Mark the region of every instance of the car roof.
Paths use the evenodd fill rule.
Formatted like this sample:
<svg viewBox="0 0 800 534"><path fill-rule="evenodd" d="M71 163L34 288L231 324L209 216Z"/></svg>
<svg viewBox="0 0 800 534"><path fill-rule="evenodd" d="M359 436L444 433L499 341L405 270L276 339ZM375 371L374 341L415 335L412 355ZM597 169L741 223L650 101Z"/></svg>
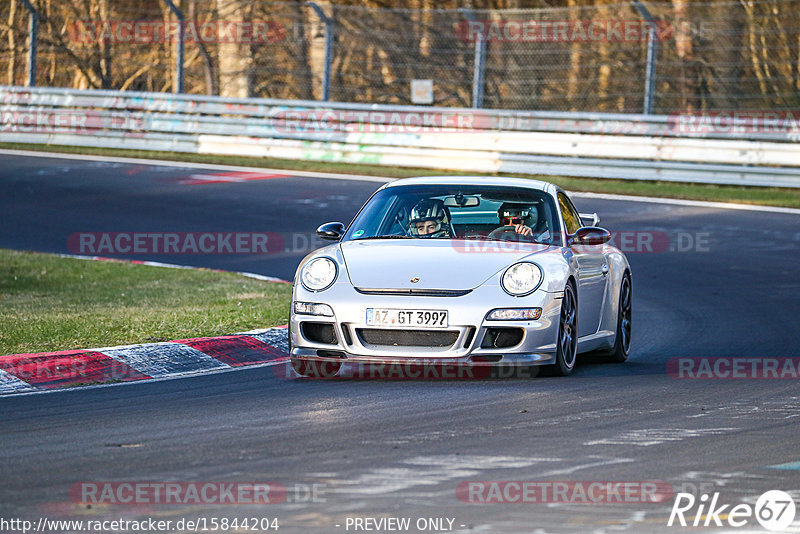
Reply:
<svg viewBox="0 0 800 534"><path fill-rule="evenodd" d="M421 176L415 177L398 179L388 183L384 187L390 187L410 185L476 185L518 187L540 190L553 194L557 191L557 187L551 183L533 179L496 176Z"/></svg>

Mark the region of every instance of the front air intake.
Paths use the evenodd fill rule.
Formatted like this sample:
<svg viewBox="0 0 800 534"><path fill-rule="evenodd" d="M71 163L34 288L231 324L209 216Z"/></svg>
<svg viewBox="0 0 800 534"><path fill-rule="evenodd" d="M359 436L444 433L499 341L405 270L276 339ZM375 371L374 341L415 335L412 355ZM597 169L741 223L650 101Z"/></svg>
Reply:
<svg viewBox="0 0 800 534"><path fill-rule="evenodd" d="M363 343L368 345L385 346L420 347L450 347L455 343L459 335L459 331L425 330L403 330L373 329L356 329L356 334Z"/></svg>
<svg viewBox="0 0 800 534"><path fill-rule="evenodd" d="M333 324L329 323L309 322L303 322L300 327L303 335L309 342L324 344L337 344L337 339Z"/></svg>
<svg viewBox="0 0 800 534"><path fill-rule="evenodd" d="M486 348L490 349L497 348L509 348L517 345L522 341L523 335L523 329L515 327L488 327L480 348Z"/></svg>

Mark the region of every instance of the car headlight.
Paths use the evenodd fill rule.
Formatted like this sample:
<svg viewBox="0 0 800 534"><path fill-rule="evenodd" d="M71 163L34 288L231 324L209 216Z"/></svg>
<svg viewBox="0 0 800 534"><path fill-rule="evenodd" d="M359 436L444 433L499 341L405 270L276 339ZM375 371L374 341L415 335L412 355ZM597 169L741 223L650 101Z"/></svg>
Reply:
<svg viewBox="0 0 800 534"><path fill-rule="evenodd" d="M334 261L326 257L320 257L312 260L305 264L301 273L301 282L304 287L311 291L321 291L326 289L332 285L336 278L337 274L337 267Z"/></svg>
<svg viewBox="0 0 800 534"><path fill-rule="evenodd" d="M536 290L543 280L543 274L541 268L536 264L529 262L521 262L513 265L506 270L501 279L501 283L504 290L511 295L516 296L524 296Z"/></svg>

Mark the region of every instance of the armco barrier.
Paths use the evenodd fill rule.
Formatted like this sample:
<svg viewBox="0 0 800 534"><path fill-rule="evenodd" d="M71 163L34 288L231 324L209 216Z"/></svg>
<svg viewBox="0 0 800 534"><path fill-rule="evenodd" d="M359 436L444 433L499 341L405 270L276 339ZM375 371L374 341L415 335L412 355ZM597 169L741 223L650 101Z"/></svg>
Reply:
<svg viewBox="0 0 800 534"><path fill-rule="evenodd" d="M41 88L0 87L0 142L10 142L240 155L473 171L477 173L501 172L788 187L800 187L800 132L795 128L752 129L717 118L716 128L686 128L682 116L486 110L252 99L235 99L205 96Z"/></svg>

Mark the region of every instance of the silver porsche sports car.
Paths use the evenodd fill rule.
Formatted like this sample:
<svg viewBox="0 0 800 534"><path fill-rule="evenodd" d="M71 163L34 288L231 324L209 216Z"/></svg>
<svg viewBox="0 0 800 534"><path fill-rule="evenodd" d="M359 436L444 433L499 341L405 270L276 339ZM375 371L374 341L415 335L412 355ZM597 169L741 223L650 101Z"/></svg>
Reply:
<svg viewBox="0 0 800 534"><path fill-rule="evenodd" d="M625 254L609 244L611 234L598 226L597 214L579 214L564 191L552 184L528 179L459 176L407 178L387 183L372 195L347 228L339 222L322 224L316 233L334 243L314 251L302 260L295 275L290 324L291 361L296 372L304 376L334 375L343 363L391 363L428 362L486 365L546 366L554 374L569 375L575 367L577 354L589 351L602 352L612 361L626 361L631 342L631 271Z"/></svg>

